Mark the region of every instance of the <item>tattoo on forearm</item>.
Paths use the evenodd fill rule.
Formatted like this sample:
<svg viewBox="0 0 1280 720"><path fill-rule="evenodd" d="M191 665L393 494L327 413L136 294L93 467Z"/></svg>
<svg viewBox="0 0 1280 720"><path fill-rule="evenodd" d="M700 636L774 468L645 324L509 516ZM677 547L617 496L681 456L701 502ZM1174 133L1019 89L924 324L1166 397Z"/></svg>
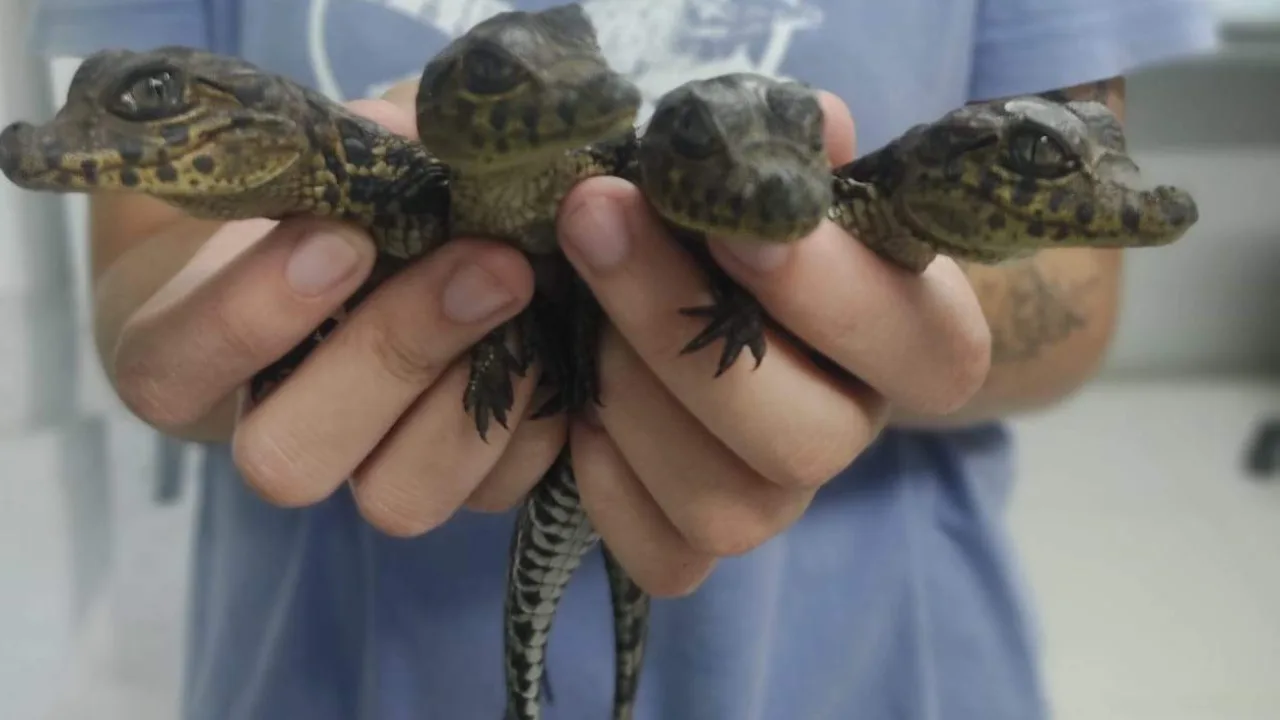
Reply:
<svg viewBox="0 0 1280 720"><path fill-rule="evenodd" d="M992 301L993 305L987 312L992 338L992 365L1032 361L1087 326L1087 316L1082 309L1086 304L1086 294L1097 284L1096 276L1066 288L1049 280L1033 258L1005 267L998 277L975 279L979 293Z"/></svg>

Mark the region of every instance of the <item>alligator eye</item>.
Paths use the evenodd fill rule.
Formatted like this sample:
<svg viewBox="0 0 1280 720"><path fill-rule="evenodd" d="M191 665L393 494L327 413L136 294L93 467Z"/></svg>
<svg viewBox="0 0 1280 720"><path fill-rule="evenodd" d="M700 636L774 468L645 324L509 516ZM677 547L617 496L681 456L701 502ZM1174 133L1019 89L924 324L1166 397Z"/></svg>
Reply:
<svg viewBox="0 0 1280 720"><path fill-rule="evenodd" d="M825 150L824 131L824 120L822 108L817 98L809 88L799 83L784 83L767 89L765 96L766 104L775 117L783 123L783 132L799 135L808 141L810 149L817 153Z"/></svg>
<svg viewBox="0 0 1280 720"><path fill-rule="evenodd" d="M1061 177L1075 170L1078 165L1059 140L1036 128L1029 127L1016 130L1009 141L1007 163L1014 171L1037 178L1050 179Z"/></svg>
<svg viewBox="0 0 1280 720"><path fill-rule="evenodd" d="M815 95L806 87L797 83L785 83L767 88L765 95L766 103L770 111L785 122L794 124L799 127L807 127L822 121L822 108Z"/></svg>
<svg viewBox="0 0 1280 720"><path fill-rule="evenodd" d="M177 115L186 109L184 86L179 76L173 69L161 68L142 71L129 76L121 85L111 102L111 110L124 119L136 121L156 120Z"/></svg>
<svg viewBox="0 0 1280 720"><path fill-rule="evenodd" d="M494 51L484 48L477 48L468 52L463 59L463 85L468 92L479 95L493 95L508 92L522 83L528 77L525 69L513 60Z"/></svg>
<svg viewBox="0 0 1280 720"><path fill-rule="evenodd" d="M670 128L672 148L681 155L690 159L703 159L712 155L719 149L719 140L717 134L705 115L695 106L690 105L678 112L671 120Z"/></svg>

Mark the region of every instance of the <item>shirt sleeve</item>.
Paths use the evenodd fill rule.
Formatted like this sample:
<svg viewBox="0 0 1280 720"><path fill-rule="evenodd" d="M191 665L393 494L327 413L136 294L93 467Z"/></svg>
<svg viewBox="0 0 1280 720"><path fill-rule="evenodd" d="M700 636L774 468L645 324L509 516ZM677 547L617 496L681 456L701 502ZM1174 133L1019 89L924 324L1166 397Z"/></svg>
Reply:
<svg viewBox="0 0 1280 720"><path fill-rule="evenodd" d="M1211 1L1201 0L980 0L972 78L969 92L971 100L1043 92L1127 74L1140 67L1212 50L1217 46L1217 22Z"/></svg>
<svg viewBox="0 0 1280 720"><path fill-rule="evenodd" d="M144 50L163 45L183 45L206 49L224 49L219 14L229 4L224 0L36 0L30 31L31 45L36 52L48 57L83 57L106 48Z"/></svg>

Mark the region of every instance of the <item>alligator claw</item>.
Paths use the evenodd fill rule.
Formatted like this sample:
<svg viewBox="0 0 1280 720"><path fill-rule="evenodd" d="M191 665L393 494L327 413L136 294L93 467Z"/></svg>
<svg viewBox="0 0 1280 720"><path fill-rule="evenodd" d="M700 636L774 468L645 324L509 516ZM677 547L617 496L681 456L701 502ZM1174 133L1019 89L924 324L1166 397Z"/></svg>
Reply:
<svg viewBox="0 0 1280 720"><path fill-rule="evenodd" d="M682 316L710 318L705 328L681 350L681 354L688 354L704 348L721 339L725 341L715 376L719 377L736 361L744 348L751 350L757 368L762 361L766 348L763 312L759 302L747 292L739 288L732 288L723 292L709 305L679 309Z"/></svg>
<svg viewBox="0 0 1280 720"><path fill-rule="evenodd" d="M464 410L473 414L476 428L482 440L486 440L491 421L495 421L504 428L508 428L508 414L514 403L514 392L512 375L523 377L529 365L523 361L528 354L522 345L518 356L509 349L506 342L509 323L504 323L491 331L470 349L470 372L463 400Z"/></svg>

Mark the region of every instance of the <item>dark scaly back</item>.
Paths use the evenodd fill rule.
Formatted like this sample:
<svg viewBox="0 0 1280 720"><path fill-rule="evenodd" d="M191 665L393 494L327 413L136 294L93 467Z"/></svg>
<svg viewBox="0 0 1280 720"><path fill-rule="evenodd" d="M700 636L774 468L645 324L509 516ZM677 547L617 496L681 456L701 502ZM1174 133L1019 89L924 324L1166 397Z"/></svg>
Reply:
<svg viewBox="0 0 1280 720"><path fill-rule="evenodd" d="M595 30L582 9L575 4L555 7L541 12L503 12L478 24L440 51L424 68L416 101L419 136L442 160L465 175L506 169L514 165L551 164L563 153L622 137L632 131L641 100L638 89L610 67L601 52Z"/></svg>
<svg viewBox="0 0 1280 720"><path fill-rule="evenodd" d="M451 214L454 233L508 241L533 254L558 254L554 217L564 196L583 178L616 173L621 161L617 150L625 147L642 100L638 88L611 68L601 53L593 27L580 7L571 4L539 12L507 12L490 17L456 39L427 64L421 77L416 102L419 136L451 169Z"/></svg>
<svg viewBox="0 0 1280 720"><path fill-rule="evenodd" d="M417 143L398 136L289 79L266 72L243 60L183 47L164 47L146 52L106 50L86 58L72 79L66 100L51 122L38 126L15 122L0 137L5 175L24 188L65 192L118 191L147 194L177 206L193 216L220 219L306 215L341 218L368 228L389 255L416 255L440 235L440 222L447 210L447 177L443 167Z"/></svg>

